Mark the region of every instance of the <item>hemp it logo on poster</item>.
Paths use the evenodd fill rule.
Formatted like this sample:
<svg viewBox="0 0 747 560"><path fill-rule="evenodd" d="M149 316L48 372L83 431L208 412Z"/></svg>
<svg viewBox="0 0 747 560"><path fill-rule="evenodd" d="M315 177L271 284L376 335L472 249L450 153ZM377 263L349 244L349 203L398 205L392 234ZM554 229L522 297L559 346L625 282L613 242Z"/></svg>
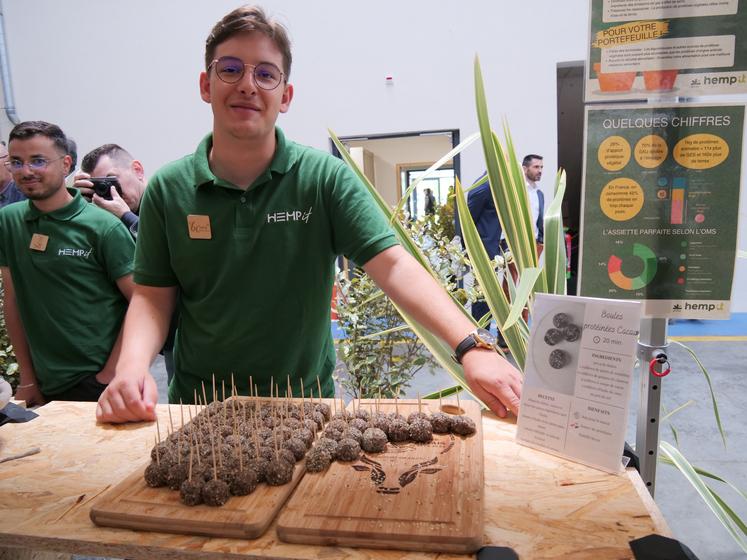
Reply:
<svg viewBox="0 0 747 560"><path fill-rule="evenodd" d="M747 83L747 74L744 73L740 75L703 75L702 86L731 86L737 84L742 84ZM694 80L692 85L701 85L698 80Z"/></svg>
<svg viewBox="0 0 747 560"><path fill-rule="evenodd" d="M675 303L672 307L672 312L691 311L704 311L708 312L717 311L722 311L726 308L724 302L714 303L692 303L688 301L684 301L683 304Z"/></svg>

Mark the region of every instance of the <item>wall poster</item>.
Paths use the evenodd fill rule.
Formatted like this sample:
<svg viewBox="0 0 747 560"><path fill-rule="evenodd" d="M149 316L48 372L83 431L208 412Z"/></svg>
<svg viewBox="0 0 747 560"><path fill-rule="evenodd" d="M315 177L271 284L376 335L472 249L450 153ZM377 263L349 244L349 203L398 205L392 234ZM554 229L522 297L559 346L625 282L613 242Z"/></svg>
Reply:
<svg viewBox="0 0 747 560"><path fill-rule="evenodd" d="M745 106L680 105L673 107L635 106L603 106L586 108L584 175L582 205L582 235L579 277L581 295L643 301L643 316L703 319L728 319L736 252L744 117Z"/></svg>
<svg viewBox="0 0 747 560"><path fill-rule="evenodd" d="M747 92L747 2L735 0L591 0L590 15L590 33L585 102L648 98L662 95L686 97Z"/></svg>

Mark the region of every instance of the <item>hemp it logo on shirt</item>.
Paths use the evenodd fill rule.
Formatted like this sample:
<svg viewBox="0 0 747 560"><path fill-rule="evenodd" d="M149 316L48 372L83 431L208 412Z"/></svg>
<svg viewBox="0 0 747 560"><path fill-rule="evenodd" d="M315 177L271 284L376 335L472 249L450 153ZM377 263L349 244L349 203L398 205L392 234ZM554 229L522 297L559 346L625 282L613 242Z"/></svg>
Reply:
<svg viewBox="0 0 747 560"><path fill-rule="evenodd" d="M61 248L58 251L58 256L67 256L87 258L89 257L93 250L92 248L87 249Z"/></svg>
<svg viewBox="0 0 747 560"><path fill-rule="evenodd" d="M300 210L275 212L267 214L267 223L294 222L303 221L301 222L307 223L312 213L312 207L309 207L309 209L305 211Z"/></svg>

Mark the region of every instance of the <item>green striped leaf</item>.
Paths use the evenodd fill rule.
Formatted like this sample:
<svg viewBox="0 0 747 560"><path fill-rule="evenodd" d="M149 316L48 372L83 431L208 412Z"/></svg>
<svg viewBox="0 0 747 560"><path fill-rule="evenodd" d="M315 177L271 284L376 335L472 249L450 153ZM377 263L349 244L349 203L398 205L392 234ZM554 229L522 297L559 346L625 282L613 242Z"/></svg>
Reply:
<svg viewBox="0 0 747 560"><path fill-rule="evenodd" d="M679 346L686 350L691 356L698 366L701 372L704 376L707 382L710 394L714 415L719 432L721 436L724 447L727 445L725 433L721 421L717 401L713 389L711 378L707 370L692 349L680 342L670 339L670 342Z"/></svg>
<svg viewBox="0 0 747 560"><path fill-rule="evenodd" d="M562 212L562 201L564 196L566 184L566 176L564 170L559 170L556 177L553 200L547 209L544 220L544 254L547 289L548 293L566 295L566 268L567 258L565 246L565 237L563 229Z"/></svg>
<svg viewBox="0 0 747 560"><path fill-rule="evenodd" d="M493 268L493 264L486 252L468 208L466 197L457 179L456 186L456 196L457 208L462 229L463 238L468 255L473 268L473 272L483 290L487 304L498 326L504 324L510 312L510 305L507 299ZM526 341L517 325L502 331L504 338L520 369L523 369L526 357Z"/></svg>
<svg viewBox="0 0 747 560"><path fill-rule="evenodd" d="M659 448L664 457L668 458L673 466L679 470L696 491L707 506L726 529L743 551L747 552L747 541L743 531L740 535L739 527L745 525L734 521L731 509L725 509L723 500L714 495L713 491L708 487L698 475L693 467L675 447L666 442L661 442Z"/></svg>

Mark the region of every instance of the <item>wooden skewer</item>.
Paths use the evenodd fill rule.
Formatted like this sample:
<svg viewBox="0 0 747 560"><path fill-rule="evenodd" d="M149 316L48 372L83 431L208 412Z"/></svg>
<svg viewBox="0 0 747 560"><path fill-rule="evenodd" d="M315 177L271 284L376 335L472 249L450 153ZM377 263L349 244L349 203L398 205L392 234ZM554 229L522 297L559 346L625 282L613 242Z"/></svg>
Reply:
<svg viewBox="0 0 747 560"><path fill-rule="evenodd" d="M322 394L320 380L319 376L317 375L316 377L318 392L319 403L321 404L322 400Z"/></svg>
<svg viewBox="0 0 747 560"><path fill-rule="evenodd" d="M461 412L461 408L460 403L459 394L461 390L461 386L459 387L458 387L456 392L457 404L457 414L460 414Z"/></svg>
<svg viewBox="0 0 747 560"><path fill-rule="evenodd" d="M400 391L400 387L398 385L395 395L395 413L398 417L399 416L398 407L398 403Z"/></svg>
<svg viewBox="0 0 747 560"><path fill-rule="evenodd" d="M213 402L218 399L217 398L216 385L215 379L215 375L213 372L212 377L212 384L213 394L213 398L211 402Z"/></svg>
<svg viewBox="0 0 747 560"><path fill-rule="evenodd" d="M224 403L226 399L225 384L225 380L224 378L221 382L222 390L222 400Z"/></svg>
<svg viewBox="0 0 747 560"><path fill-rule="evenodd" d="M205 387L204 381L201 382L202 387L203 401L204 405L207 406L206 388Z"/></svg>
<svg viewBox="0 0 747 560"><path fill-rule="evenodd" d="M156 419L157 437L157 443L160 443L161 439L160 432L160 425L159 420L157 415L156 414Z"/></svg>
<svg viewBox="0 0 747 560"><path fill-rule="evenodd" d="M422 414L422 406L421 401L420 394L418 391L417 395L418 401L418 413L421 414Z"/></svg>
<svg viewBox="0 0 747 560"><path fill-rule="evenodd" d="M155 449L156 453L156 461L158 466L160 466L160 462L159 443L160 443L157 438L156 441Z"/></svg>
<svg viewBox="0 0 747 560"><path fill-rule="evenodd" d="M183 403L181 397L179 401L180 409L180 416L181 428L185 427L184 426L184 422Z"/></svg>

